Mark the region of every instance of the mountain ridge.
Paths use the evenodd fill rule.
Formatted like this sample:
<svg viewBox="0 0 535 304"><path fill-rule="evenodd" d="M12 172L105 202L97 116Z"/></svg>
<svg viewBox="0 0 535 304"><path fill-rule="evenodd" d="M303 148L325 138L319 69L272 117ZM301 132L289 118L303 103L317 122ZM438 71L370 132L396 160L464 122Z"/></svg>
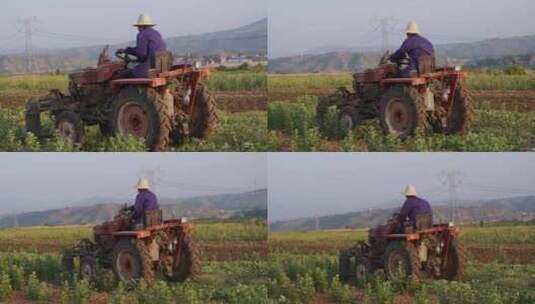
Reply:
<svg viewBox="0 0 535 304"><path fill-rule="evenodd" d="M193 35L169 37L164 39L167 43L168 49L176 55L183 55L188 52L201 56L224 54L234 54L241 53L253 55L260 54L267 54L267 17L255 22L232 29ZM34 56L38 71L73 70L96 65L99 53L105 45L93 45L81 47L39 50ZM26 71L25 54L2 54L0 58L0 73L22 73ZM134 41L115 44L110 46L110 56L118 48L134 45Z"/></svg>
<svg viewBox="0 0 535 304"><path fill-rule="evenodd" d="M496 38L483 40L475 42L470 42L443 44L436 45L437 63L441 65L449 63L471 66L485 67L488 62L496 63L505 58L503 64L510 62L519 61L528 67L535 67L535 35L525 35L506 38ZM269 59L269 72L274 73L303 73L349 71L354 71L375 67L382 54L376 51L372 51L367 48L359 51L348 48L341 51L333 51L320 54L316 53ZM529 57L527 58L516 58L518 57Z"/></svg>
<svg viewBox="0 0 535 304"><path fill-rule="evenodd" d="M467 202L456 209L458 222L464 224L472 224L482 222L517 221L530 221L535 219L535 196L520 196L518 197L502 198L479 201ZM391 215L399 210L399 206L395 208L381 208L365 210L315 217L309 217L280 221L275 221L270 224L270 231L305 231L318 229L365 228L369 228L386 222ZM436 222L448 222L450 218L450 208L446 205L435 205L433 208L434 217Z"/></svg>
<svg viewBox="0 0 535 304"><path fill-rule="evenodd" d="M251 191L239 193L210 195L179 199L181 198L160 198L160 205L166 218L179 216L198 219L213 218L248 217L252 215L264 216L267 212L267 189L260 189ZM110 220L124 204L116 202L111 202L107 203L102 203L86 206L71 206L40 211L31 212L27 212L15 215L6 215L0 217L0 228L5 228L17 226L27 227L29 226L56 225L95 224Z"/></svg>

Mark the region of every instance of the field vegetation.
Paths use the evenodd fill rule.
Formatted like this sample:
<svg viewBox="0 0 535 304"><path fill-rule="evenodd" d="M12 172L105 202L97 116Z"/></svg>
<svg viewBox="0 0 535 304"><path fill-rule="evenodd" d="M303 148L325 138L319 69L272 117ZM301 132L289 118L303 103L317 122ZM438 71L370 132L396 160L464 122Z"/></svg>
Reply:
<svg viewBox="0 0 535 304"><path fill-rule="evenodd" d="M535 259L526 259L522 257L532 256L535 251L535 226L503 226L477 227L465 227L461 242L468 250L468 264L465 277L460 281L450 281L439 280L416 283L409 280L401 284L393 284L385 280L383 271L379 270L366 282L339 282L337 256L338 250L349 247L358 240L364 240L368 237L366 229L299 232L270 232L269 241L271 259L268 291L270 301L277 303L428 303L436 304L465 303L511 303L526 304L535 302ZM507 251L507 248L523 248L518 251ZM502 250L492 250L498 247Z"/></svg>
<svg viewBox="0 0 535 304"><path fill-rule="evenodd" d="M402 141L394 137L384 136L376 120L363 122L356 130L341 130L338 124L336 111L332 109L328 114L327 121L322 125L316 124L315 111L318 98L333 93L338 87L352 87L352 77L349 73L325 74L296 74L280 75L276 74L268 76L269 103L268 110L268 129L277 139L278 150L287 151L444 151L531 151L535 149L535 71L518 72L516 68L502 70L468 71L467 86L472 93L476 108L475 120L471 130L465 135L444 135L430 132Z"/></svg>
<svg viewBox="0 0 535 304"><path fill-rule="evenodd" d="M79 280L76 274L66 272L61 263L60 251L81 238L92 238L91 226L40 227L0 229L0 302L17 303L30 300L34 303L200 303L242 303L246 304L267 303L267 287L266 275L268 270L267 253L267 230L265 220L239 220L222 223L207 223L197 224L193 237L200 246L202 253L202 271L200 275L183 283L171 283L161 280L149 285L143 280L129 284L118 284L110 271L100 269L98 280L92 281Z"/></svg>
<svg viewBox="0 0 535 304"><path fill-rule="evenodd" d="M274 140L269 138L266 128L267 121L262 100L265 99L267 82L266 69L261 67L244 67L228 70L215 70L207 81L210 90L215 94L218 105L220 122L214 134L207 140L188 139L183 144L170 147L170 151L266 151L272 149ZM148 151L143 141L130 137L119 136L110 138L104 137L96 126L86 127L86 139L82 145L73 146L54 135L50 138L39 139L32 134L25 132L24 121L24 104L29 98L44 95L49 89L58 88L66 93L68 84L68 75L59 75L52 74L48 75L28 75L0 76L0 151L56 151L60 152L83 151L99 152L108 151L135 152ZM53 118L43 113L44 131L53 134ZM240 99L240 103L234 105L234 99ZM223 97L217 97L221 93Z"/></svg>

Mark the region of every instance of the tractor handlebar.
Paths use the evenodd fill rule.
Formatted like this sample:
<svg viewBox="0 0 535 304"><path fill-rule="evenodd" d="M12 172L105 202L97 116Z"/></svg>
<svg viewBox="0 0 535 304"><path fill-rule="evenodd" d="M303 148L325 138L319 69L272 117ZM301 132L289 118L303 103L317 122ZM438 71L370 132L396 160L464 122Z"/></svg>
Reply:
<svg viewBox="0 0 535 304"><path fill-rule="evenodd" d="M115 52L115 56L119 59L124 61L127 65L131 62L134 62L138 59L133 57L135 57L135 56L131 54L126 53L124 49L120 49Z"/></svg>
<svg viewBox="0 0 535 304"><path fill-rule="evenodd" d="M128 206L128 204L125 204L118 212L115 218L130 218L133 216L134 210L134 206Z"/></svg>

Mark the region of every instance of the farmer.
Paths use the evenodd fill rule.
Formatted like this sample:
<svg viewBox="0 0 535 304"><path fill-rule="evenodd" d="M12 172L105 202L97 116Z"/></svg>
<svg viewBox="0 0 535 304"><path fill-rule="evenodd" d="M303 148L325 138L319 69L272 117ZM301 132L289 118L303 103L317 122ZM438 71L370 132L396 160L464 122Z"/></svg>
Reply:
<svg viewBox="0 0 535 304"><path fill-rule="evenodd" d="M158 198L154 193L150 191L150 184L148 180L142 177L138 182L137 187L138 192L133 209L134 213L133 218L135 224L143 224L144 215L146 211L159 210Z"/></svg>
<svg viewBox="0 0 535 304"><path fill-rule="evenodd" d="M138 65L132 70L128 70L123 77L130 78L148 78L149 69L155 66L155 58L156 54L166 51L166 45L160 33L153 28L155 25L147 14L140 14L138 21L134 26L137 27L139 32L136 41L136 47L129 47L125 49L121 49L117 50L117 53L123 53L135 56L137 59Z"/></svg>
<svg viewBox="0 0 535 304"><path fill-rule="evenodd" d="M412 185L407 185L404 192L406 200L401 209L399 215L399 219L400 223L404 223L407 218L414 229L419 230L429 228L432 226L433 218L432 209L430 205L427 201L423 199L418 197L415 187Z"/></svg>
<svg viewBox="0 0 535 304"><path fill-rule="evenodd" d="M423 56L429 56L434 63L434 48L432 43L421 35L418 24L412 20L408 25L406 31L407 38L396 52L390 56L389 61L399 63L404 59L408 57L409 62L407 66L401 68L399 77L408 78L417 71L418 63L418 59Z"/></svg>

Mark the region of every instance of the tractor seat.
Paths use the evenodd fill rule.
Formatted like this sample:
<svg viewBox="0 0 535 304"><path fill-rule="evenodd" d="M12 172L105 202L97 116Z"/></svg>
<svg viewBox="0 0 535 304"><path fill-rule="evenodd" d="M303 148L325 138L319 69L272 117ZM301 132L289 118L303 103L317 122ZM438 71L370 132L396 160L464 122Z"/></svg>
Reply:
<svg viewBox="0 0 535 304"><path fill-rule="evenodd" d="M429 214L420 214L416 215L414 228L418 231L430 228L432 227L432 216Z"/></svg>
<svg viewBox="0 0 535 304"><path fill-rule="evenodd" d="M173 65L173 61L174 61L172 52L166 51L162 51L164 52L159 52L155 54L155 59L151 69L149 72L149 75L155 75L160 73L169 71Z"/></svg>
<svg viewBox="0 0 535 304"><path fill-rule="evenodd" d="M163 223L163 213L161 209L155 209L157 210L153 210L145 211L143 221L144 221L144 225L145 227L149 227L159 225Z"/></svg>
<svg viewBox="0 0 535 304"><path fill-rule="evenodd" d="M434 72L435 70L435 57L433 56L420 56L417 61L417 67L418 75L421 75Z"/></svg>

